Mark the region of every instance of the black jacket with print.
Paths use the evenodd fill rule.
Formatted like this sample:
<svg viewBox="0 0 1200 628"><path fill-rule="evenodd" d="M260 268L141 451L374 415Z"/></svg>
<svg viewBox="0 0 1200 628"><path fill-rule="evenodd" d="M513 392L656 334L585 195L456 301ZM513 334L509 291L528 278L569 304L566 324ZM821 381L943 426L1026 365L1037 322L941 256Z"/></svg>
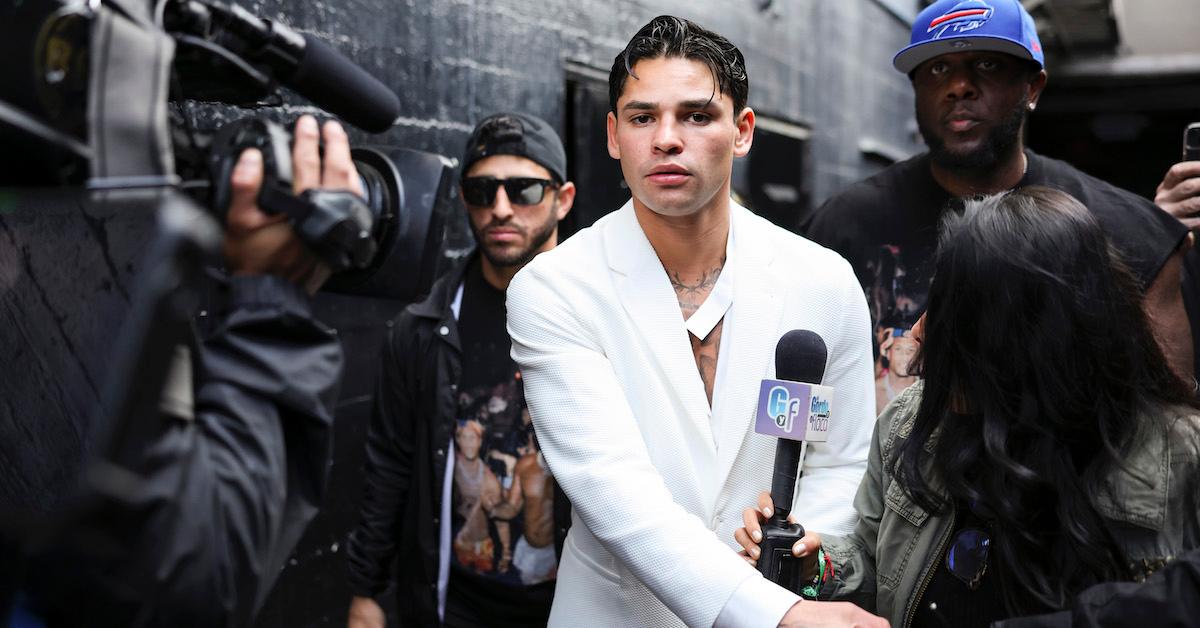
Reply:
<svg viewBox="0 0 1200 628"><path fill-rule="evenodd" d="M439 537L442 496L450 444L454 434L458 409L457 396L462 376L462 351L456 318L451 305L475 252L436 282L425 300L409 306L391 322L382 356L382 368L376 388L375 405L366 440L365 487L360 506L360 520L348 539L346 551L352 593L361 597L375 597L389 587L393 563L396 567L395 591L401 626L438 626ZM570 506L561 490L556 488L554 506L556 551L560 552L570 521Z"/></svg>

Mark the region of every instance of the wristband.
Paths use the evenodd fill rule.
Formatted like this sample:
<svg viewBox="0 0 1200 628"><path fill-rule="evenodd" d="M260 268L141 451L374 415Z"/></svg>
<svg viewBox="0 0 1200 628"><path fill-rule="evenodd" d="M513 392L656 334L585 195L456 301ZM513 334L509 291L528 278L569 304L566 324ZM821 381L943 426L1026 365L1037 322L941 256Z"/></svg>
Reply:
<svg viewBox="0 0 1200 628"><path fill-rule="evenodd" d="M800 594L806 598L815 600L818 596L821 586L824 581L825 565L825 555L822 549L819 548L816 556L817 564L817 572L814 576L812 582L801 589Z"/></svg>
<svg viewBox="0 0 1200 628"><path fill-rule="evenodd" d="M803 597L814 600L818 598L821 589L826 581L834 577L834 569L830 555L824 552L823 548L819 548L817 555L818 570L811 583L803 588L800 593Z"/></svg>

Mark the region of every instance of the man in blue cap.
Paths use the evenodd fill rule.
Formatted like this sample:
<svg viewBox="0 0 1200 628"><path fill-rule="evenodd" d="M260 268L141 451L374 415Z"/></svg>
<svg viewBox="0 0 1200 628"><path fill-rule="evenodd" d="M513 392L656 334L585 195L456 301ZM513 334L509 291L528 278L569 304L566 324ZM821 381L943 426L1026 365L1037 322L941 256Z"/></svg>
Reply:
<svg viewBox="0 0 1200 628"><path fill-rule="evenodd" d="M1188 382L1193 375L1191 334L1180 291L1180 266L1188 230L1149 201L1103 182L1061 161L1043 157L1023 146L1024 119L1035 109L1047 80L1043 52L1031 17L1017 0L939 0L921 12L913 25L911 43L894 57L893 67L909 76L915 92L916 118L928 151L884 170L829 199L808 221L804 230L809 238L837 251L850 261L867 293L877 343L888 330L910 328L924 311L940 216L945 210L961 210L961 199L1031 185L1045 185L1064 190L1081 200L1099 219L1109 237L1140 282L1155 331L1174 370ZM886 377L889 364L881 356L877 371ZM902 390L887 390L888 401Z"/></svg>

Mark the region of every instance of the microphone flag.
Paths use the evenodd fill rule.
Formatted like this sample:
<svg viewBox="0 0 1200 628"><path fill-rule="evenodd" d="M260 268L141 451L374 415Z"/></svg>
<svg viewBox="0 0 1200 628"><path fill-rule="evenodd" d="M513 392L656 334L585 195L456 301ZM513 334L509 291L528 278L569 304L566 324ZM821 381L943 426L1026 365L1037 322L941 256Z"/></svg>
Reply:
<svg viewBox="0 0 1200 628"><path fill-rule="evenodd" d="M824 442L828 440L829 424L834 390L831 386L765 378L761 383L758 407L755 423L755 431L760 434L789 440L815 442Z"/></svg>

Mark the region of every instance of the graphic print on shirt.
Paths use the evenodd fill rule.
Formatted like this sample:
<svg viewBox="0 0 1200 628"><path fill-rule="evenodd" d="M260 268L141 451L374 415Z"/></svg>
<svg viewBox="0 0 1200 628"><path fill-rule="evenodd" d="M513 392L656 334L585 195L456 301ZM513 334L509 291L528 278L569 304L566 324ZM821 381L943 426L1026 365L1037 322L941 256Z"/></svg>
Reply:
<svg viewBox="0 0 1200 628"><path fill-rule="evenodd" d="M538 446L523 394L519 371L510 379L491 386L478 386L462 390L459 397L459 417L455 433L456 454L453 499L453 557L459 566L474 573L511 584L528 586L555 579L557 568L554 541L553 503L554 483Z"/></svg>
<svg viewBox="0 0 1200 628"><path fill-rule="evenodd" d="M874 338L877 349L875 366L877 415L892 400L917 380L914 361L919 346L912 335L912 328L925 310L932 274L929 256L919 256L914 260L905 255L905 249L896 245L886 244L880 246L874 257L867 262L866 269L868 278L866 294L873 324Z"/></svg>

